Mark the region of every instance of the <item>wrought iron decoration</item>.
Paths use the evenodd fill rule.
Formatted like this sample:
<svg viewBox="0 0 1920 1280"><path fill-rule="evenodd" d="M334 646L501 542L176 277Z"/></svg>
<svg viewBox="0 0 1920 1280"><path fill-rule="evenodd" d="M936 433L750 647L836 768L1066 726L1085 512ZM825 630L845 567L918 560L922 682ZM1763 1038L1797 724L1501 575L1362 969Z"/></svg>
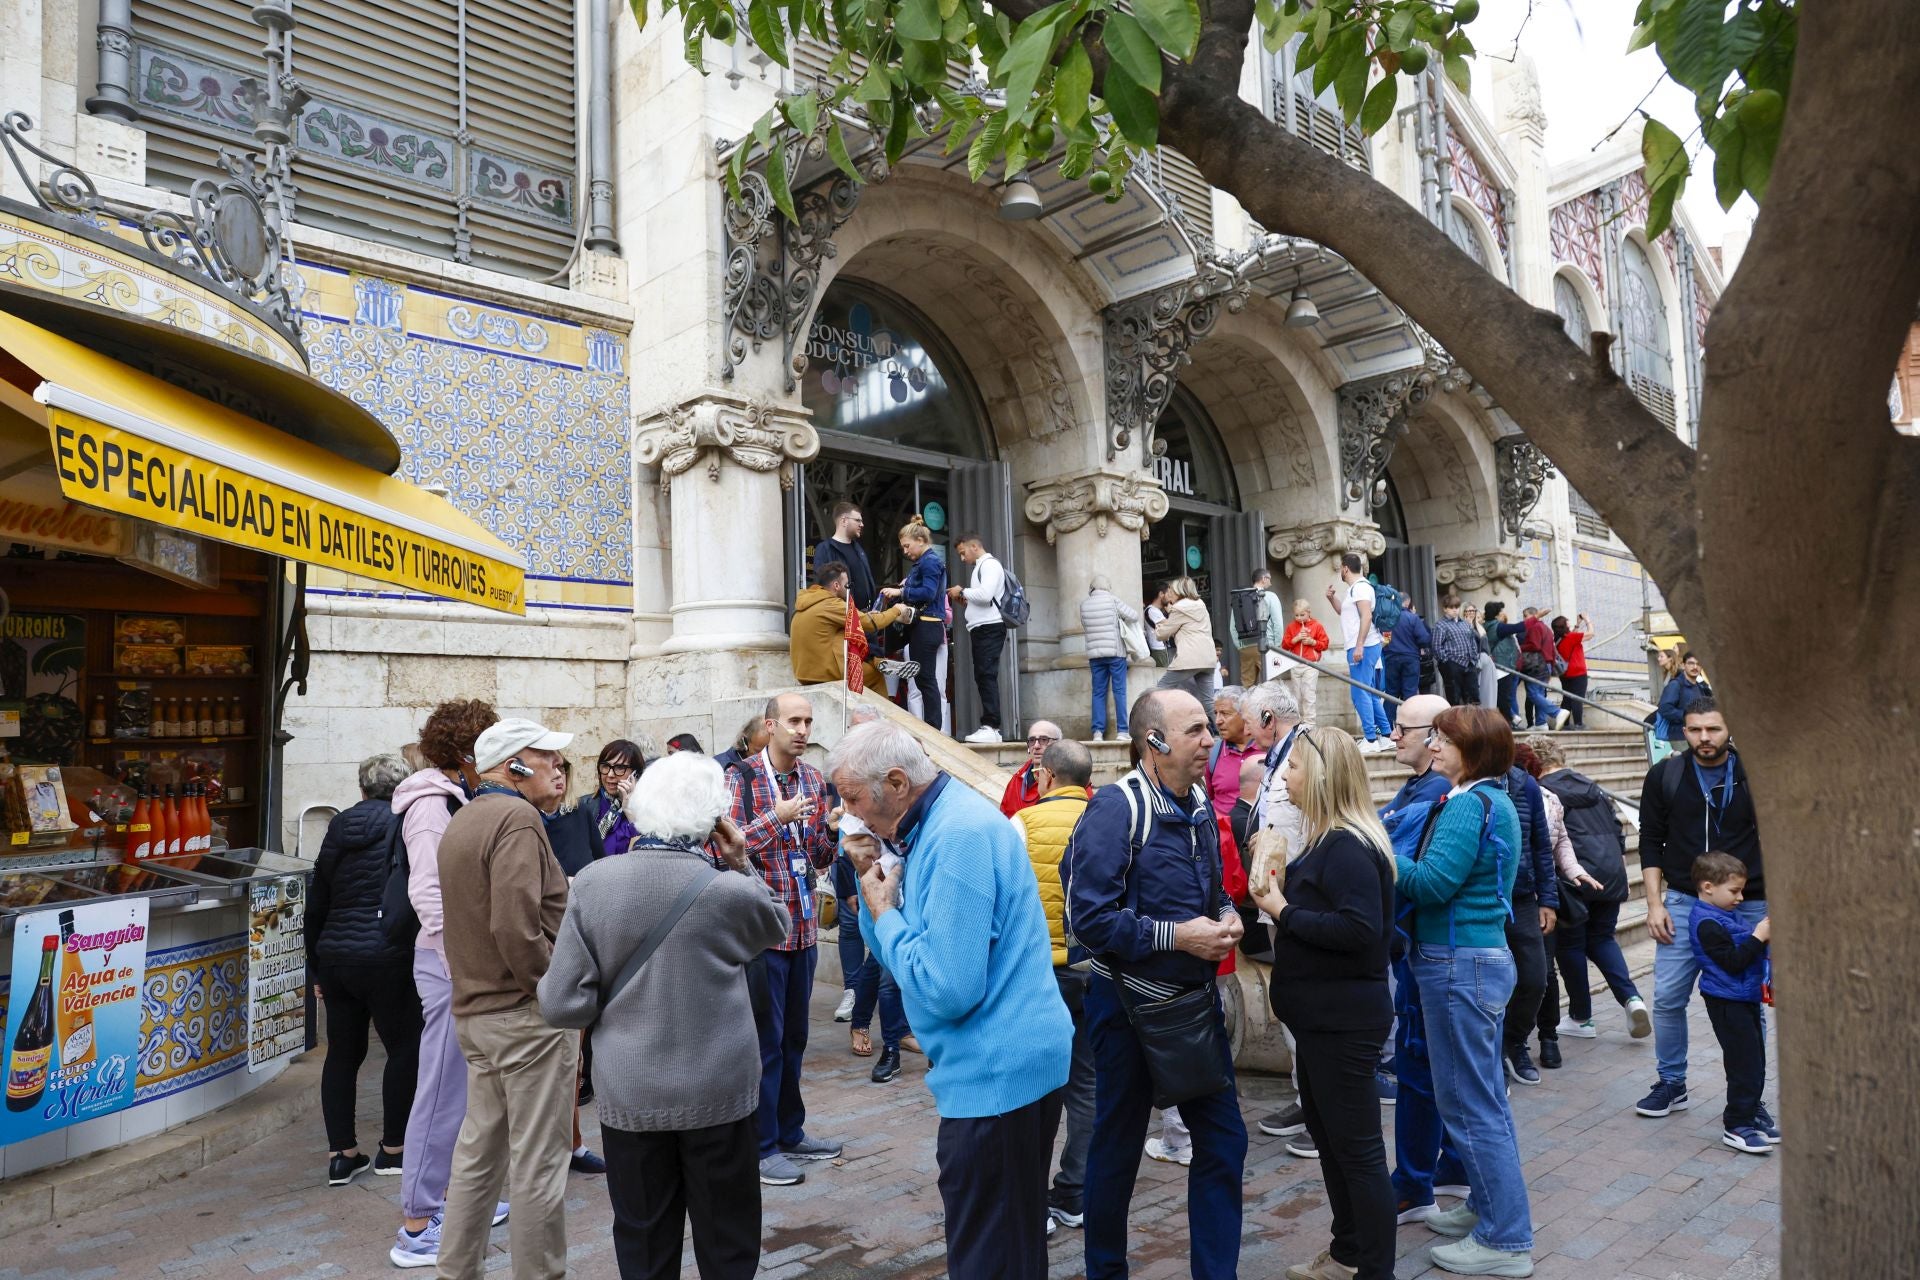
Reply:
<svg viewBox="0 0 1920 1280"><path fill-rule="evenodd" d="M1105 308L1106 395L1110 422L1107 455L1110 461L1139 439L1143 459L1149 462L1159 451L1153 432L1174 391L1180 369L1191 361L1190 347L1213 330L1223 312L1238 312L1245 307L1250 290L1242 268L1253 256L1203 259L1198 262L1196 277Z"/></svg>
<svg viewBox="0 0 1920 1280"><path fill-rule="evenodd" d="M1437 391L1457 391L1472 386L1472 378L1435 339L1415 325L1416 334L1426 358L1422 365L1346 384L1340 388L1339 446L1343 483L1343 507L1361 505L1368 509L1381 505L1384 496L1377 491L1397 444L1410 430L1410 416Z"/></svg>
<svg viewBox="0 0 1920 1280"><path fill-rule="evenodd" d="M1517 546L1521 542L1526 520L1541 498L1546 480L1554 474L1554 469L1543 453L1523 435L1511 435L1495 440L1497 495L1502 539L1512 538Z"/></svg>

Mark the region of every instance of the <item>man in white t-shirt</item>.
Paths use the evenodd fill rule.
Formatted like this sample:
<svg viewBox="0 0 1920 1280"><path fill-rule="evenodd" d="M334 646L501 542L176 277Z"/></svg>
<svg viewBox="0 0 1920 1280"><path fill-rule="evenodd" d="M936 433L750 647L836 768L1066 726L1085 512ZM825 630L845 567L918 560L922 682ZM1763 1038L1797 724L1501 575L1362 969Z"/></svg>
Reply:
<svg viewBox="0 0 1920 1280"><path fill-rule="evenodd" d="M971 743L998 743L1003 741L1000 690L1000 669L1008 631L998 605L1007 580L1001 563L984 548L982 537L974 533L963 533L955 540L955 552L973 570L969 586L951 585L949 595L956 603L965 600L964 621L971 647L972 671L981 704L981 726L964 739Z"/></svg>
<svg viewBox="0 0 1920 1280"><path fill-rule="evenodd" d="M1343 587L1328 586L1327 599L1340 613L1344 651L1351 678L1357 683L1349 687L1364 739L1359 748L1364 753L1392 752L1392 721L1376 691L1381 687L1380 659L1384 638L1373 623L1375 591L1364 576L1365 562L1359 554L1350 552L1341 556L1340 575Z"/></svg>

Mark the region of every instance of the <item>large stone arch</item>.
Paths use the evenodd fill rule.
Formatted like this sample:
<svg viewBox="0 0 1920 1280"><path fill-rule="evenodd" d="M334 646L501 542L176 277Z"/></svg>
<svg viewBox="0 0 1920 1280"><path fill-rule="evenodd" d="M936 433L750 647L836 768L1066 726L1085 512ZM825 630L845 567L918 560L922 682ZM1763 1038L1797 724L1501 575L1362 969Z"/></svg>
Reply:
<svg viewBox="0 0 1920 1280"><path fill-rule="evenodd" d="M1461 554L1498 547L1500 538L1495 457L1492 440L1497 429L1485 413L1465 392L1436 393L1415 415L1388 468L1405 515L1409 543L1432 545L1437 555Z"/></svg>

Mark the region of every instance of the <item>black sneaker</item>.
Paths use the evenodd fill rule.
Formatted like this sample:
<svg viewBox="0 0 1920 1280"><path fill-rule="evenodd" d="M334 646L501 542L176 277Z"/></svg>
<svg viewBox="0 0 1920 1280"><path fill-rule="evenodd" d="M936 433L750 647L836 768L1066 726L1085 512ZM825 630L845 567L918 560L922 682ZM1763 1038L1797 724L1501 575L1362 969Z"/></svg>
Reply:
<svg viewBox="0 0 1920 1280"><path fill-rule="evenodd" d="M901 1069L900 1051L898 1047L883 1048L870 1074L870 1078L873 1083L882 1084L892 1081L899 1073Z"/></svg>
<svg viewBox="0 0 1920 1280"><path fill-rule="evenodd" d="M1514 1082L1536 1087L1540 1082L1539 1070L1535 1067L1525 1043L1508 1047L1505 1057L1506 1070L1508 1075Z"/></svg>
<svg viewBox="0 0 1920 1280"><path fill-rule="evenodd" d="M1080 1204L1050 1204L1049 1209L1050 1217L1062 1226L1073 1228L1084 1228L1084 1207Z"/></svg>
<svg viewBox="0 0 1920 1280"><path fill-rule="evenodd" d="M1539 1057L1539 1066L1544 1069L1557 1069L1563 1066L1563 1062L1560 1047L1556 1039L1544 1039L1540 1042Z"/></svg>
<svg viewBox="0 0 1920 1280"><path fill-rule="evenodd" d="M389 1152L382 1147L373 1154L372 1171L375 1175L389 1176L400 1176L403 1171L403 1152Z"/></svg>
<svg viewBox="0 0 1920 1280"><path fill-rule="evenodd" d="M1262 1118L1257 1125L1262 1134L1278 1137L1289 1137L1304 1133L1306 1128L1302 1110L1296 1103Z"/></svg>
<svg viewBox="0 0 1920 1280"><path fill-rule="evenodd" d="M1635 1110L1639 1115L1652 1118L1666 1117L1673 1112L1688 1109L1690 1104L1685 1082L1671 1082L1664 1080L1657 1080L1651 1091L1636 1104Z"/></svg>
<svg viewBox="0 0 1920 1280"><path fill-rule="evenodd" d="M1303 1132L1288 1139L1284 1145L1286 1151L1295 1157L1318 1160L1319 1154L1315 1140L1308 1134Z"/></svg>
<svg viewBox="0 0 1920 1280"><path fill-rule="evenodd" d="M569 1168L571 1172L589 1175L601 1175L606 1173L607 1167L605 1159L589 1149L574 1152L570 1155Z"/></svg>
<svg viewBox="0 0 1920 1280"><path fill-rule="evenodd" d="M328 1170L328 1185L337 1187L349 1185L355 1177L372 1165L372 1159L363 1152L353 1156L335 1155L330 1158Z"/></svg>

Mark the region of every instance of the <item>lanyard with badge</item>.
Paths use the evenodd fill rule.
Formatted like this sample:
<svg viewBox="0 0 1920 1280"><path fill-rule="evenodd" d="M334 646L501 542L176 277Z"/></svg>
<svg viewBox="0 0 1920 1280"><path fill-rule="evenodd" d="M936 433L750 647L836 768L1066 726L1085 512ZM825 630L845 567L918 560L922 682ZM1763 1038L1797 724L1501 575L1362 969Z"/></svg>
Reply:
<svg viewBox="0 0 1920 1280"><path fill-rule="evenodd" d="M1702 794L1706 809L1703 842L1704 849L1711 850L1716 846L1727 813L1730 808L1736 784L1734 770L1735 754L1729 751L1724 767L1727 772L1723 783L1709 785L1696 757L1690 758L1693 772ZM1723 785L1725 789L1725 798L1716 806L1715 797Z"/></svg>
<svg viewBox="0 0 1920 1280"><path fill-rule="evenodd" d="M813 920L815 912L811 879L811 866L804 849L802 824L797 821L774 826L777 850L788 858L790 873L796 885L802 920ZM787 799L780 785L780 776L772 767L769 751L764 748L757 758L757 765L764 772L776 802ZM783 841L791 841L793 846L790 851L785 849ZM796 794L803 790L796 782Z"/></svg>
<svg viewBox="0 0 1920 1280"><path fill-rule="evenodd" d="M1294 740L1304 726L1296 724L1278 745L1267 768L1255 814L1256 825L1265 825L1265 811L1267 800L1274 777L1284 766Z"/></svg>

